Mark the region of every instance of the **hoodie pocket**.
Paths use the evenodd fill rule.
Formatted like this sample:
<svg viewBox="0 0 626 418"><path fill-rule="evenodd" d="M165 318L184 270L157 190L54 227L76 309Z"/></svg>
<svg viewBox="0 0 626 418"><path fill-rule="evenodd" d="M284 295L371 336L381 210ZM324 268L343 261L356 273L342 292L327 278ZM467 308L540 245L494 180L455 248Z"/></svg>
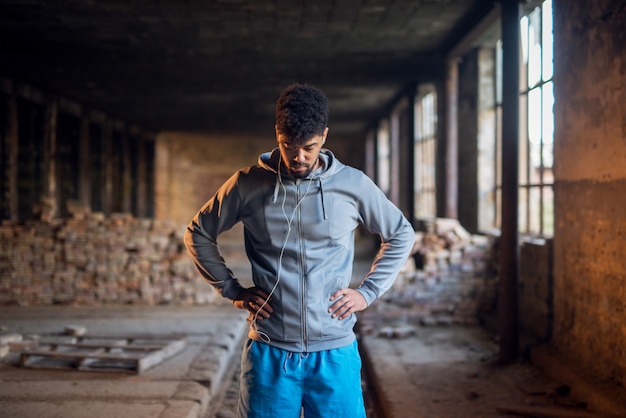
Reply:
<svg viewBox="0 0 626 418"><path fill-rule="evenodd" d="M332 317L328 310L334 302L330 300L331 295L341 288L346 287L349 280L340 279L336 278L323 278L323 284L318 281L317 286L308 286L307 326L309 338L318 340L325 339L340 338L350 333L356 321L355 315L352 315L348 318L341 320Z"/></svg>

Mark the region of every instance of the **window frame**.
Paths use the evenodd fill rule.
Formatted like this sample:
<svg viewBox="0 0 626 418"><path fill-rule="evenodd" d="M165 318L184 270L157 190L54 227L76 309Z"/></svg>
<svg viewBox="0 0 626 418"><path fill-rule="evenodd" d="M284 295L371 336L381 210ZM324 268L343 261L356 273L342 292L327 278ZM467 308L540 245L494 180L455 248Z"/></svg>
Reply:
<svg viewBox="0 0 626 418"><path fill-rule="evenodd" d="M414 136L413 141L414 167L413 171L414 179L414 219L433 218L437 216L437 180L436 176L437 170L438 124L437 103L437 92L435 86L431 84L427 84L419 86L414 102Z"/></svg>

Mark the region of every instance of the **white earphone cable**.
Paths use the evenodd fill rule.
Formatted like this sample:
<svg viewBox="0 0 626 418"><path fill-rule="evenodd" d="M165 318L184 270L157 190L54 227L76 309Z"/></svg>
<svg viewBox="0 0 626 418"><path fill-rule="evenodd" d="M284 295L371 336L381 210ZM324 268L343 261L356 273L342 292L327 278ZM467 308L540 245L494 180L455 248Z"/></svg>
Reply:
<svg viewBox="0 0 626 418"><path fill-rule="evenodd" d="M308 185L303 196L298 200L290 216L287 216L285 208L287 195L287 191L282 179L280 169L280 161L279 159L278 168L278 180L283 190L283 199L281 205L281 209L284 217L287 223L287 233L279 254L276 283L275 283L267 297L255 314L251 323L252 329L258 333L264 342L269 343L271 338L263 332L258 330L257 324L258 312L266 306L274 293L281 279L282 263L283 256L291 233L291 227L293 219L304 199L308 194L310 190L312 180L308 180Z"/></svg>

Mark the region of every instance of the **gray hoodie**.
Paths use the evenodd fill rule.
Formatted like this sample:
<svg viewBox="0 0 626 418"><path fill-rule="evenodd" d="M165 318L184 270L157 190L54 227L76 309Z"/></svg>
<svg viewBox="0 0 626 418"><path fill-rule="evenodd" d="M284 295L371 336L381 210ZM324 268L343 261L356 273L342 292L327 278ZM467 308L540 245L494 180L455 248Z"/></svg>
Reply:
<svg viewBox="0 0 626 418"><path fill-rule="evenodd" d="M217 238L220 233L229 229L239 222L243 222L246 254L250 260L254 285L272 294L270 304L274 310L270 318L252 322L249 337L294 352L313 352L346 346L355 340L353 328L356 321L355 314L343 320L332 318L328 311L331 304L330 297L335 291L349 286L351 280L355 230L361 224L370 232L379 236L380 248L370 270L357 290L362 294L369 305L390 287L407 258L414 242L414 230L402 213L363 172L343 164L327 149L320 151L321 166L304 179L291 178L281 166L279 150L260 155L257 165L237 171L200 210L190 223L185 234L185 244L202 276L225 297L232 300L244 288L227 267L220 253Z"/></svg>

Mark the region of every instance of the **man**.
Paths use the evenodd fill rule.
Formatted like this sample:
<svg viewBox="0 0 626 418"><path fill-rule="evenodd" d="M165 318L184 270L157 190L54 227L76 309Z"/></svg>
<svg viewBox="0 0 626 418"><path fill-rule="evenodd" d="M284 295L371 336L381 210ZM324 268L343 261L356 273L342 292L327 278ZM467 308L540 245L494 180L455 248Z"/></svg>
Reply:
<svg viewBox="0 0 626 418"><path fill-rule="evenodd" d="M409 222L363 172L340 163L330 150L322 148L328 136L328 100L320 90L310 85L293 84L284 90L277 101L275 128L278 148L261 155L256 165L237 171L200 210L190 223L185 235L185 243L202 276L238 308L250 311L250 331L243 351L238 412L240 417L300 417L302 408L306 417L360 418L365 416L361 384L361 361L353 328L356 321L356 313L363 310L390 287L409 254L414 240L414 232ZM219 251L217 236L239 222L243 222L245 247L252 269L253 288L244 288L227 267ZM380 239L380 249L369 272L357 289L350 289L354 251L354 231L361 224Z"/></svg>

